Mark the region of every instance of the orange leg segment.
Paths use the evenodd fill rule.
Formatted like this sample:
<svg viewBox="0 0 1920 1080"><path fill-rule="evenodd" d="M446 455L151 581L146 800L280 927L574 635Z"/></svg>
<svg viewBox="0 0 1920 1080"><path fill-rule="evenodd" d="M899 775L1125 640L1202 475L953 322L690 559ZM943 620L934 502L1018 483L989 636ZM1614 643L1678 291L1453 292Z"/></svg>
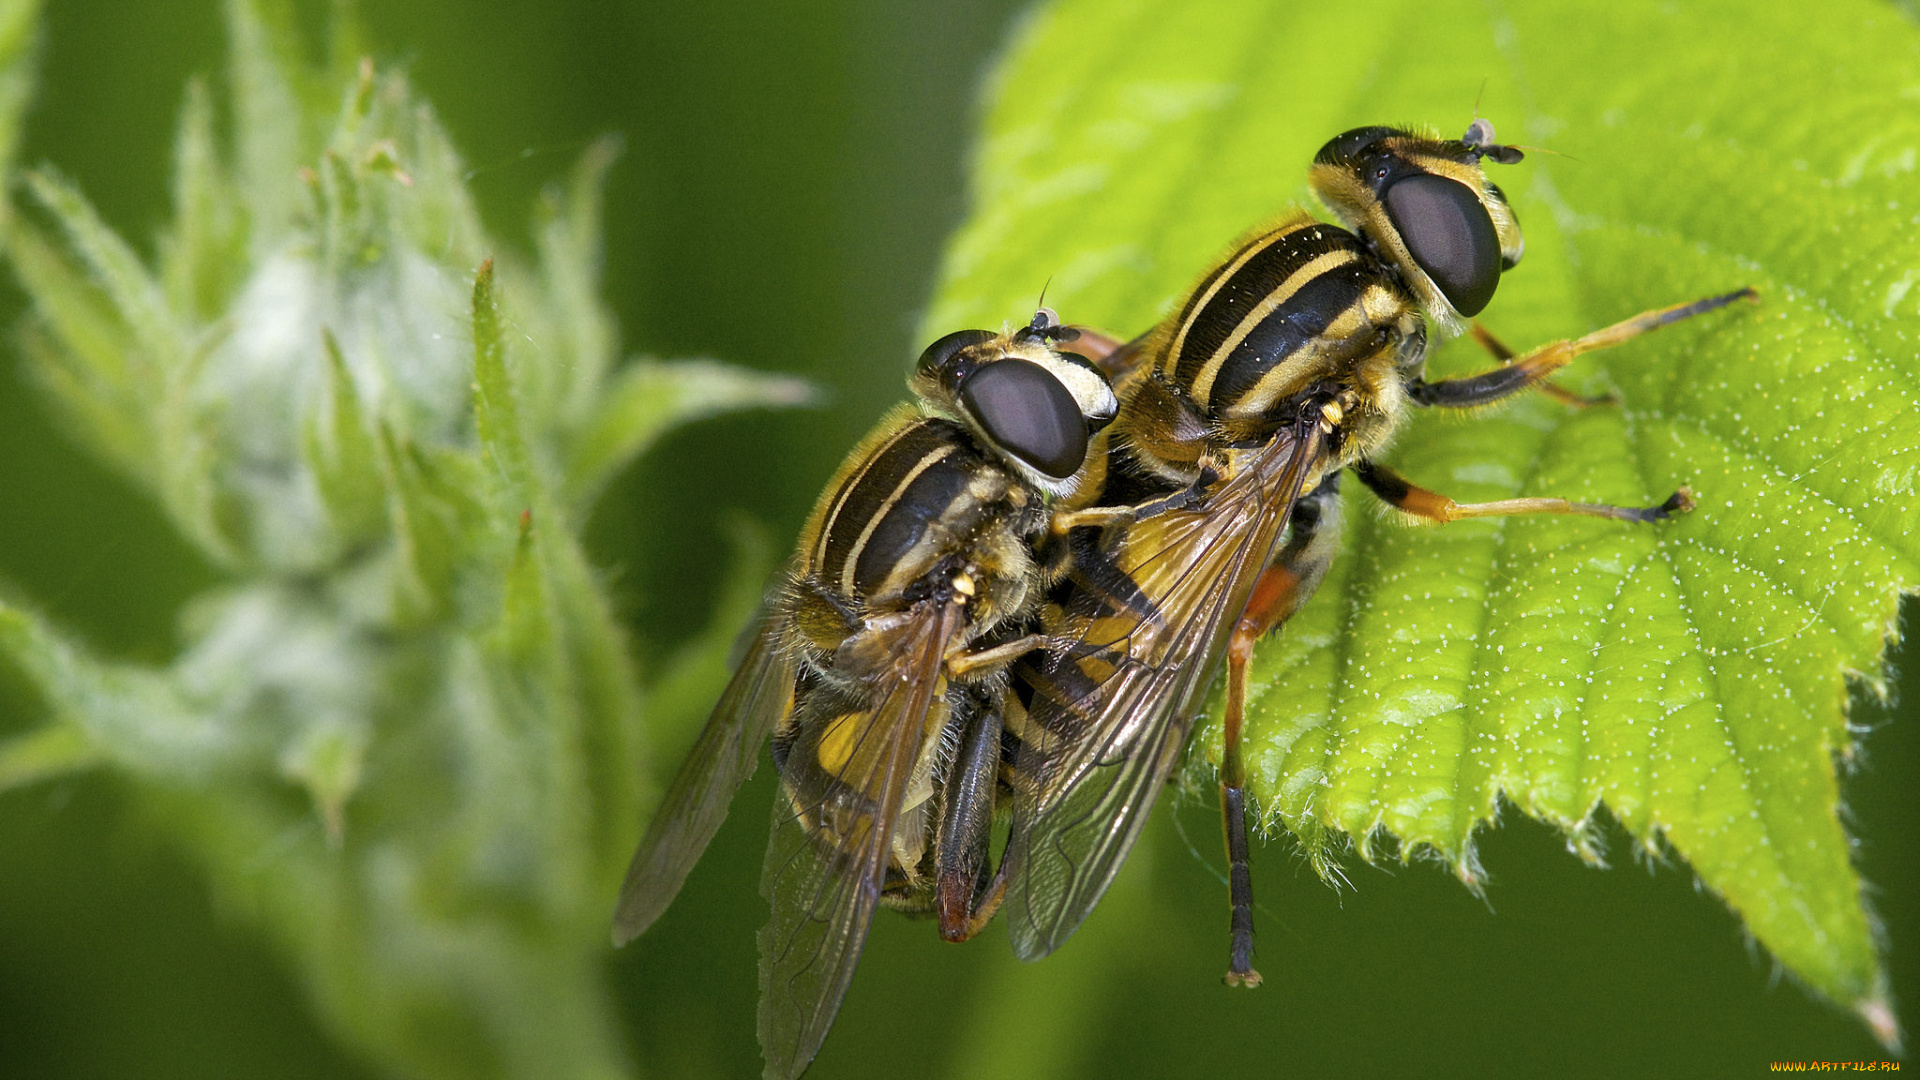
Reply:
<svg viewBox="0 0 1920 1080"><path fill-rule="evenodd" d="M1259 639L1290 616L1298 606L1301 578L1285 565L1267 567L1258 581L1247 608L1235 627L1228 649L1228 680L1223 722L1223 749L1220 785L1221 808L1229 868L1230 916L1230 965L1224 981L1229 985L1251 987L1260 985L1261 977L1253 967L1253 900L1246 818L1245 771L1241 742L1245 713L1247 667Z"/></svg>
<svg viewBox="0 0 1920 1080"><path fill-rule="evenodd" d="M1230 918L1230 961L1225 980L1230 986L1258 986L1262 978L1253 967L1253 904L1247 827L1244 756L1241 745L1247 694L1247 668L1258 640L1291 617L1317 589L1332 562L1340 535L1339 472L1334 472L1296 503L1290 514L1288 540L1258 580L1230 638L1227 651L1228 680L1223 720L1223 749L1220 788L1221 810L1229 866Z"/></svg>
<svg viewBox="0 0 1920 1080"><path fill-rule="evenodd" d="M1542 381L1537 384L1539 390L1549 398L1575 409L1618 404L1617 396L1610 394L1593 397L1578 395L1555 383ZM1474 322L1468 334L1498 361L1503 364L1510 363L1516 356L1515 352L1497 338L1480 323Z"/></svg>
<svg viewBox="0 0 1920 1080"><path fill-rule="evenodd" d="M1542 380L1584 353L1617 345L1670 324L1715 310L1740 300L1757 301L1757 293L1750 288L1643 313L1575 339L1557 341L1539 347L1503 366L1476 376L1430 382L1416 381L1409 388L1411 398L1419 404L1452 407L1472 407L1490 404L1540 384ZM1513 353L1489 334L1476 328L1475 337L1497 357L1511 357Z"/></svg>
<svg viewBox="0 0 1920 1080"><path fill-rule="evenodd" d="M1581 515L1642 522L1660 521L1690 510L1695 506L1692 489L1683 486L1658 505L1649 507L1625 507L1606 504L1577 503L1561 498L1519 498L1480 503L1459 503L1443 495L1418 487L1392 470L1378 464L1362 462L1353 466L1353 471L1383 501L1412 516L1436 523L1445 523L1472 517L1512 516L1543 513Z"/></svg>

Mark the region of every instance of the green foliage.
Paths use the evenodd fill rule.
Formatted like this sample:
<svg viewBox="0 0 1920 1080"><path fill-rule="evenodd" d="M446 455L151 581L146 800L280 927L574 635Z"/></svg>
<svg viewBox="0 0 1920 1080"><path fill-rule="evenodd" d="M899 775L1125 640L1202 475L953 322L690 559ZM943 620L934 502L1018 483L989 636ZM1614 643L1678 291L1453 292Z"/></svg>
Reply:
<svg viewBox="0 0 1920 1080"><path fill-rule="evenodd" d="M1050 268L1049 300L1072 320L1142 332L1231 238L1306 196L1304 169L1323 140L1354 125L1415 120L1464 131L1476 96L1506 141L1552 148L1497 174L1527 231L1527 255L1483 319L1516 347L1579 333L1644 310L1751 284L1764 299L1580 361L1562 380L1578 392L1618 394L1620 405L1575 412L1541 398L1478 417L1419 416L1388 458L1416 480L1465 501L1529 494L1640 504L1691 483L1701 508L1657 529L1586 520L1507 519L1412 530L1349 498L1346 551L1315 601L1258 656L1248 766L1269 821L1294 833L1326 874L1344 843L1364 858L1436 856L1474 889L1483 881L1473 836L1507 802L1564 830L1570 851L1599 864L1597 814L1618 818L1652 860L1678 856L1743 918L1753 935L1814 989L1854 1008L1885 1043L1898 1038L1872 928L1841 824L1836 774L1857 752L1845 715L1850 675L1876 691L1900 595L1920 585L1915 336L1920 324L1913 175L1920 137L1911 91L1920 72L1920 33L1891 9L1860 1L1806 12L1732 3L1621 7L1578 0L1511 7L1458 2L1318 6L1067 1L1040 12L997 78L978 166L976 214L954 244L928 330L994 321L1032 296ZM1432 364L1442 376L1486 367L1486 356L1456 344Z"/></svg>
<svg viewBox="0 0 1920 1080"><path fill-rule="evenodd" d="M20 135L21 121L33 87L33 65L40 0L0 0L0 179L10 180L10 167ZM10 207L0 202L0 231L4 231L11 214Z"/></svg>
<svg viewBox="0 0 1920 1080"><path fill-rule="evenodd" d="M34 307L24 338L30 370L74 438L148 494L226 580L186 612L180 656L162 669L102 660L29 611L0 604L0 647L44 697L55 720L0 747L0 789L99 764L121 771L204 865L221 893L292 956L330 1027L394 1072L428 1076L619 1076L628 1071L601 978L607 919L641 809L643 691L576 533L598 488L671 425L725 409L801 401L805 387L705 363L620 362L612 322L598 297L599 189L614 147L597 146L539 208L535 263L512 260L486 236L464 186L464 167L432 115L401 79L361 62L344 25L323 68L308 68L278 7L230 3L232 147L221 146L212 95L196 84L185 98L176 159L175 214L151 266L98 217L79 190L49 169L27 177L31 208L12 220L10 260ZM11 7L0 8L0 61L19 54L28 35ZM0 110L22 100L12 68L0 77ZM687 670L709 672L713 657L689 657Z"/></svg>

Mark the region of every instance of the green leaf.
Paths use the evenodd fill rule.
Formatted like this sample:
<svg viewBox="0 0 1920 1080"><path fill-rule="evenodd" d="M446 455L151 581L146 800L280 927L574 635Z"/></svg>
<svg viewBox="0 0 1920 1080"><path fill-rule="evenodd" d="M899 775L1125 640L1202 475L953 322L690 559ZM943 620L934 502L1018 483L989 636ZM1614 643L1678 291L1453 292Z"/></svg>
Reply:
<svg viewBox="0 0 1920 1080"><path fill-rule="evenodd" d="M1650 853L1679 855L1802 980L1855 1010L1891 1046L1898 1034L1841 818L1836 767L1856 752L1845 714L1850 676L1877 690L1900 595L1920 585L1920 408L1916 408L1920 211L1913 181L1920 150L1920 31L1885 5L1848 1L1808 12L1727 2L1678 5L1418 3L1316 6L1071 0L1040 12L996 78L976 179L977 211L954 243L926 333L1020 317L1043 279L1063 316L1129 334L1146 330L1233 237L1305 195L1304 170L1322 141L1353 126L1413 120L1463 132L1477 106L1507 141L1552 149L1496 171L1527 233L1527 255L1481 320L1516 348L1577 334L1651 308L1754 285L1763 304L1733 308L1581 360L1560 380L1578 392L1616 392L1619 406L1574 411L1539 397L1486 416L1415 416L1387 459L1416 481L1464 501L1533 494L1642 505L1691 483L1700 509L1659 528L1551 518L1484 520L1425 530L1390 521L1349 490L1345 552L1317 597L1256 659L1248 741L1256 797L1325 866L1342 836L1365 858L1435 854L1479 888L1473 836L1506 801L1565 830L1574 852L1599 863L1598 816L1616 817ZM1486 368L1488 357L1455 343L1429 365L1440 376Z"/></svg>
<svg viewBox="0 0 1920 1080"><path fill-rule="evenodd" d="M103 762L103 756L83 732L70 726L52 725L0 742L0 792L95 767Z"/></svg>
<svg viewBox="0 0 1920 1080"><path fill-rule="evenodd" d="M23 288L32 295L45 327L28 329L21 335L29 373L40 383L59 410L72 435L112 465L156 488L158 467L150 458L147 418L136 406L141 397L130 365L139 363L138 354L126 331L77 268L36 229L23 222L16 223L9 238L8 255L13 270Z"/></svg>
<svg viewBox="0 0 1920 1080"><path fill-rule="evenodd" d="M113 232L79 191L51 170L28 173L27 186L64 232L78 266L56 254L23 224L18 230L16 263L51 331L62 340L64 357L40 352L44 376L60 396L83 433L112 449L115 462L148 486L184 532L218 562L231 562L235 553L218 511L219 494L213 481L205 432L188 394L210 341L192 327L192 319L170 308L165 290L127 242Z"/></svg>
<svg viewBox="0 0 1920 1080"><path fill-rule="evenodd" d="M323 331L323 343L328 365L327 387L315 416L308 418L302 456L311 473L337 533L349 543L377 535L386 524L380 450L368 426L368 417L348 366L332 333Z"/></svg>
<svg viewBox="0 0 1920 1080"><path fill-rule="evenodd" d="M10 182L12 161L21 133L21 120L31 96L33 86L40 0L0 0L0 181ZM11 204L0 203L0 238L4 238L10 219Z"/></svg>
<svg viewBox="0 0 1920 1080"><path fill-rule="evenodd" d="M170 303L196 320L217 318L237 285L238 272L244 265L244 235L230 176L217 148L213 101L203 79L189 83L182 108L174 160L174 223L161 238L161 268Z"/></svg>
<svg viewBox="0 0 1920 1080"><path fill-rule="evenodd" d="M88 271L138 340L171 345L183 336L181 325L176 322L160 285L148 272L133 249L106 225L80 193L56 173L42 169L27 174L28 188L64 229L74 250L81 258ZM178 358L164 354L147 357L156 369L152 376L158 387L172 375Z"/></svg>
<svg viewBox="0 0 1920 1080"><path fill-rule="evenodd" d="M579 539L557 522L550 527L540 552L545 556L557 630L557 648L566 673L567 722L561 727L567 750L576 755L582 802L591 806L575 820L576 836L589 845L600 875L584 883L585 895L615 893L635 839L642 775L634 764L642 760L640 732L645 709L632 675L632 649ZM713 694L724 680L723 674L707 685ZM552 520L550 510L540 520Z"/></svg>
<svg viewBox="0 0 1920 1080"><path fill-rule="evenodd" d="M503 634L502 646L521 663L541 660L540 652L552 642L555 633L550 618L547 587L536 542L532 512L523 512L514 554L508 568L500 624Z"/></svg>
<svg viewBox="0 0 1920 1080"><path fill-rule="evenodd" d="M283 26L275 26L252 0L227 0L227 31L232 44L229 80L232 90L238 192L244 201L255 258L269 253L266 245L283 236L291 215L297 190L288 181L302 162L303 117L283 56L290 52Z"/></svg>
<svg viewBox="0 0 1920 1080"><path fill-rule="evenodd" d="M137 479L228 572L220 586L185 605L178 656L157 667L106 662L39 617L0 604L0 652L45 702L52 723L0 745L0 789L99 764L115 772L204 871L223 908L252 920L295 966L327 1029L392 1074L426 1077L616 1077L630 1072L602 972L609 909L640 818L642 697L630 648L578 537L578 509L551 494L590 432L603 469L616 466L673 423L730 406L798 399L797 385L701 365L638 365L616 379L614 321L598 293L598 191L611 146L598 146L544 210L539 265L477 264L503 246L482 232L459 155L405 80L351 54L351 21L337 24L327 64L309 65L283 0L231 0L232 138L220 140L209 95L189 90L175 158L175 220L163 228L154 266L104 223L77 189L44 170L31 184L45 214L16 222L7 253L34 309L22 334L28 366L87 448ZM684 692L711 697L723 672L703 667ZM0 0L0 63L19 40ZM5 73L0 72L0 149L5 141Z"/></svg>
<svg viewBox="0 0 1920 1080"><path fill-rule="evenodd" d="M196 709L181 688L155 672L97 661L34 615L0 604L0 647L47 698L58 720L74 725L100 755L135 774L169 783L198 783L233 764L237 749L234 733L217 719Z"/></svg>
<svg viewBox="0 0 1920 1080"><path fill-rule="evenodd" d="M396 580L398 608L407 619L443 612L452 605L459 550L461 504L447 497L452 494L431 457L409 444L404 444L383 424L378 442L383 481L387 490L395 546L405 571Z"/></svg>
<svg viewBox="0 0 1920 1080"><path fill-rule="evenodd" d="M570 505L585 507L613 475L673 427L722 412L755 407L789 407L809 403L814 396L810 385L799 379L764 375L709 361L662 362L638 360L619 370L609 382L603 401L571 448L566 488Z"/></svg>
<svg viewBox="0 0 1920 1080"><path fill-rule="evenodd" d="M472 332L474 344L474 391L476 422L482 444L510 501L525 505L534 493L534 481L525 432L521 427L516 389L508 371L499 309L494 294L494 269L491 259L482 265L475 279L472 300Z"/></svg>
<svg viewBox="0 0 1920 1080"><path fill-rule="evenodd" d="M288 746L281 760L281 771L307 789L324 824L329 843L336 851L344 844L346 804L361 784L368 734L361 724L315 724Z"/></svg>
<svg viewBox="0 0 1920 1080"><path fill-rule="evenodd" d="M545 307L558 318L558 325L539 328L551 354L544 363L523 367L518 374L530 400L543 416L551 415L569 428L593 413L610 368L619 358L617 329L600 301L601 241L605 180L620 151L620 140L607 136L595 142L579 161L566 185L549 184L536 207L535 237L540 257L541 285L548 298Z"/></svg>

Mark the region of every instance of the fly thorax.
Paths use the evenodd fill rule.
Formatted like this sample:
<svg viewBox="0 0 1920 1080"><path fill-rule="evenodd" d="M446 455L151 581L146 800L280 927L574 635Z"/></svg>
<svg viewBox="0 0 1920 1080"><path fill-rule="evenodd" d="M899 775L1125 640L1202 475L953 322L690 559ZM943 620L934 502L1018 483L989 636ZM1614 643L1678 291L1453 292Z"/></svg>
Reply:
<svg viewBox="0 0 1920 1080"><path fill-rule="evenodd" d="M1375 457L1385 451L1396 433L1404 413L1405 400L1395 383L1392 397L1375 398L1356 403L1345 414L1334 443L1334 459L1343 466Z"/></svg>
<svg viewBox="0 0 1920 1080"><path fill-rule="evenodd" d="M991 632L1012 613L1025 610L1038 581L1038 569L1028 545L1015 534L1006 530L995 530L974 546L976 568L972 576L975 591L969 602L969 631L977 635Z"/></svg>

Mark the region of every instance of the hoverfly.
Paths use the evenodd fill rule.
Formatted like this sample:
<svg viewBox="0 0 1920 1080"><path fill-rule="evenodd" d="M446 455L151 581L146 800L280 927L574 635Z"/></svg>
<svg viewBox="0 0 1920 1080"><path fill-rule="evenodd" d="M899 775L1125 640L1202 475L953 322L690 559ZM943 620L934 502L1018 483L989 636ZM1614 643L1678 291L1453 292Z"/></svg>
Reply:
<svg viewBox="0 0 1920 1080"><path fill-rule="evenodd" d="M1034 798L1016 801L1007 859L1014 867L1004 912L1017 953L1030 960L1052 952L1078 927L1112 880L1173 768L1217 671L1227 668L1220 798L1229 860L1230 984L1256 986L1241 733L1247 664L1256 640L1288 618L1316 589L1331 563L1339 536L1338 478L1347 468L1387 504L1430 522L1499 515L1564 512L1651 523L1692 507L1685 487L1657 506L1633 508L1529 497L1465 505L1415 486L1375 460L1413 406L1474 407L1535 387L1575 357L1747 297L1750 289L1642 314L1577 339L1546 344L1516 359L1477 327L1475 333L1507 363L1477 376L1428 381L1423 372L1432 342L1462 332L1524 252L1520 229L1504 195L1485 175L1482 162L1517 163L1522 150L1495 142L1491 124L1478 119L1458 141L1389 127L1356 128L1329 141L1315 157L1310 183L1345 228L1294 211L1250 236L1202 278L1168 319L1137 342L1139 370L1124 383L1102 505L1059 515L1073 560L1049 607L1050 646L1018 661L1015 676L1028 700L1017 761Z"/></svg>
<svg viewBox="0 0 1920 1080"><path fill-rule="evenodd" d="M986 874L995 809L1001 804L1003 723L1019 706L1008 690L1007 665L1039 642L1031 619L1056 568L1043 558L1053 503L1068 504L1105 460L1101 431L1116 415L1117 401L1104 375L1088 358L1055 347L1080 336L1043 308L1028 325L1008 334L969 329L944 336L924 350L911 384L922 406L896 408L847 458L815 506L762 627L638 846L620 896L613 929L616 945L642 934L671 903L769 739L782 784L761 882L773 913L761 935L759 1035L772 1077L794 1077L813 1059L838 1009L878 904L936 915L942 937L960 941L978 932L1000 904L1005 877Z"/></svg>

